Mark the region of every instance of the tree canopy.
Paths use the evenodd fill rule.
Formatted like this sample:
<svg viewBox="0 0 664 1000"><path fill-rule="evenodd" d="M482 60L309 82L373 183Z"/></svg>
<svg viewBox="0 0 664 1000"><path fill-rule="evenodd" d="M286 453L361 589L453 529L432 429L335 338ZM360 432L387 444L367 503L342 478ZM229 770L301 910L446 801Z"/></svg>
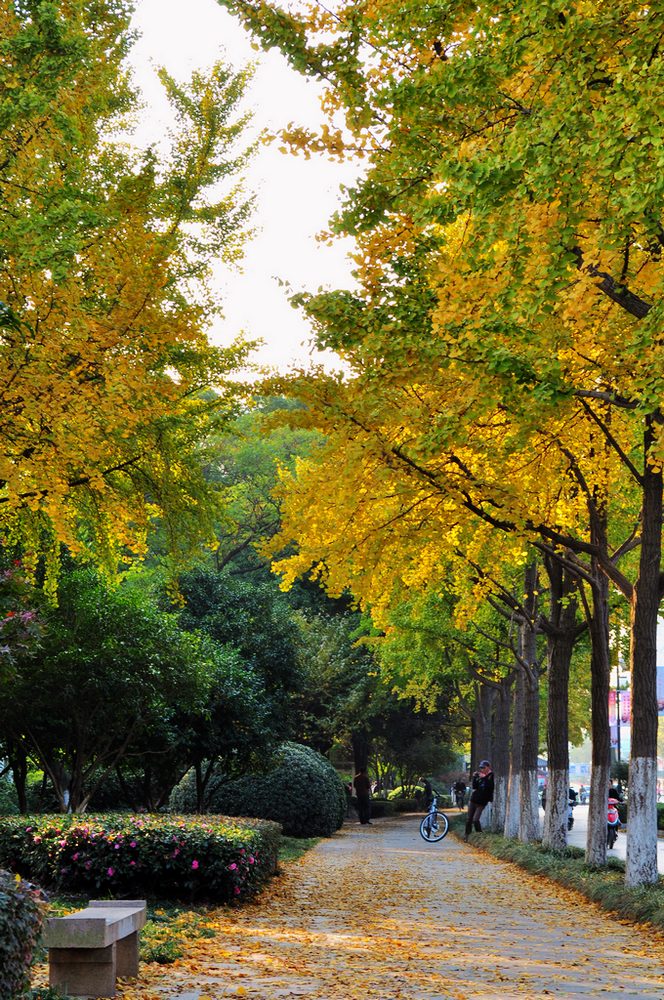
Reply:
<svg viewBox="0 0 664 1000"><path fill-rule="evenodd" d="M245 118L237 112L247 77L218 65L206 77L196 72L187 86L161 75L177 124L163 151L133 152L117 135L138 102L122 63L132 39L129 27L130 5L121 0L76 0L65 5L33 2L5 5L0 16L0 245L0 536L4 545L21 544L28 567L45 550L54 564L62 541L72 552L89 553L113 569L120 556L144 551L144 536L150 520L160 514L168 521L173 548L211 535L210 496L194 454L198 442L217 415L228 414L237 391L225 379L246 357L245 344L222 349L210 346L205 330L217 303L207 279L213 259L235 260L242 244L250 204L237 186L249 152L241 147ZM187 530L175 531L177 517Z"/></svg>

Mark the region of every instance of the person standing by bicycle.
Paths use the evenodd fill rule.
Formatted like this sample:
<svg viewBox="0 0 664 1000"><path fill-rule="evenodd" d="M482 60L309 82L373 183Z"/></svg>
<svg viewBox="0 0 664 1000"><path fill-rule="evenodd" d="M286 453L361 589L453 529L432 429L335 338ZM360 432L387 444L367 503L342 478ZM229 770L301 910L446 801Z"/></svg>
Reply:
<svg viewBox="0 0 664 1000"><path fill-rule="evenodd" d="M421 778L421 783L423 790L423 802L425 810L429 810L430 807L433 800L434 794L433 788L430 781L425 777Z"/></svg>
<svg viewBox="0 0 664 1000"><path fill-rule="evenodd" d="M478 771L472 775L472 789L468 808L465 831L464 841L468 843L468 838L473 828L477 832L482 832L480 817L486 805L493 800L494 790L494 777L490 761L484 760L479 763Z"/></svg>

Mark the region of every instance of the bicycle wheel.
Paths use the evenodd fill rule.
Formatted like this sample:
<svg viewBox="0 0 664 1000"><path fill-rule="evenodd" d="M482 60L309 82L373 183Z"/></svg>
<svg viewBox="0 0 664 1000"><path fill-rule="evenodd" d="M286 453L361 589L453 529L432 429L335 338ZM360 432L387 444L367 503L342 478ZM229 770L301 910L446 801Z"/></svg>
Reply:
<svg viewBox="0 0 664 1000"><path fill-rule="evenodd" d="M617 837L617 832L613 826L609 826L607 832L607 845L610 850L614 847Z"/></svg>
<svg viewBox="0 0 664 1000"><path fill-rule="evenodd" d="M420 833L423 839L428 842L437 842L441 840L446 836L449 826L447 817L443 813L437 812L427 814L420 823Z"/></svg>

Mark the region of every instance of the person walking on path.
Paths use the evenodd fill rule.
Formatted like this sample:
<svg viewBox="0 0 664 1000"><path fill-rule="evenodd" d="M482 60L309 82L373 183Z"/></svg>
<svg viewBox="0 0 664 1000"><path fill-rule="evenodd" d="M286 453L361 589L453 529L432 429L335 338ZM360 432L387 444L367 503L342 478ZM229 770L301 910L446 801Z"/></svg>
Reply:
<svg viewBox="0 0 664 1000"><path fill-rule="evenodd" d="M489 761L484 760L479 763L478 771L473 774L472 783L472 788L467 815L464 839L466 843L473 828L477 833L482 831L480 820L483 811L486 805L493 800L494 790L494 775Z"/></svg>
<svg viewBox="0 0 664 1000"><path fill-rule="evenodd" d="M371 825L371 783L366 768L360 768L359 772L354 776L353 783L357 799L357 805L360 824L365 825Z"/></svg>
<svg viewBox="0 0 664 1000"><path fill-rule="evenodd" d="M466 781L460 778L453 783L453 791L456 804L458 808L462 809L464 805L467 788Z"/></svg>

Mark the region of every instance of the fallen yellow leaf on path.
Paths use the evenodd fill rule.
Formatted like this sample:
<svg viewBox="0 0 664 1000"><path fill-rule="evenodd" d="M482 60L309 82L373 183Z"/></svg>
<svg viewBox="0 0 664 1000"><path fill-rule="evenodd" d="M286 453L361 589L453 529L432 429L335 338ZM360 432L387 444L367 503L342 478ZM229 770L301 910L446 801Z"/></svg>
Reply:
<svg viewBox="0 0 664 1000"><path fill-rule="evenodd" d="M585 1000L618 993L622 1000L663 1000L664 937L651 930L645 946L642 928L622 924L576 894L528 874L517 867L480 854L452 838L423 850L415 822L407 816L375 825L369 838L361 827L349 826L285 869L256 901L241 908L218 908L205 917L217 934L189 942L185 958L174 966L142 965L140 980L118 990L123 1000L163 1000L200 989L200 1000L220 1000L240 996L253 1000L429 1000L536 1000L582 995Z"/></svg>

